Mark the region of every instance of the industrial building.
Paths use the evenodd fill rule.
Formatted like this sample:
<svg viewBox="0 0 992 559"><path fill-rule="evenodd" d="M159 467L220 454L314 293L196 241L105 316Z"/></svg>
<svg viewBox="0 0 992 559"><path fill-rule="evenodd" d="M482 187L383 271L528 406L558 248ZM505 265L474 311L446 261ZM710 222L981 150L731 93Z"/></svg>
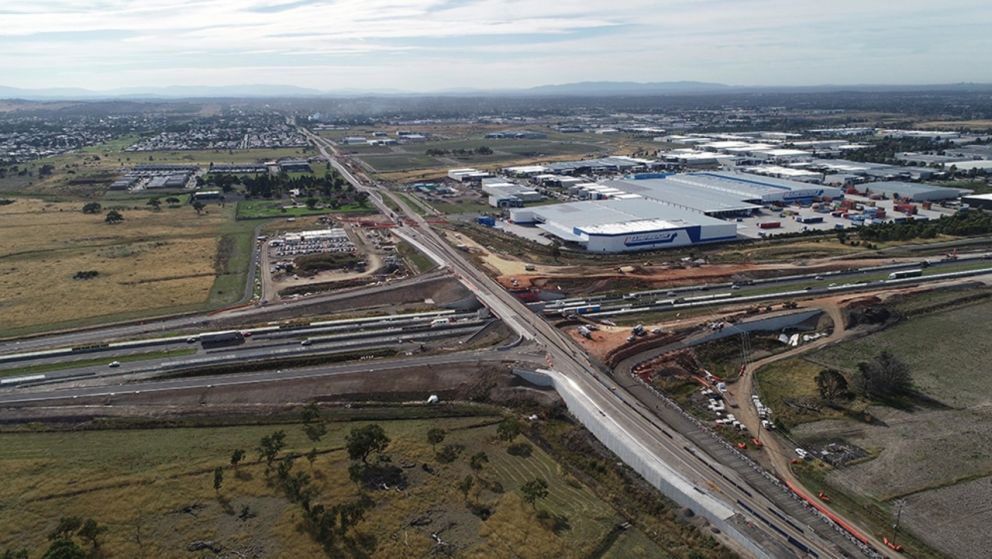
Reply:
<svg viewBox="0 0 992 559"><path fill-rule="evenodd" d="M490 173L472 168L462 168L460 169L452 169L448 171L447 175L449 179L463 183L470 183L479 184L483 178L487 178L492 176Z"/></svg>
<svg viewBox="0 0 992 559"><path fill-rule="evenodd" d="M983 194L979 195L971 195L962 197L962 201L970 207L987 210L992 210L992 194Z"/></svg>
<svg viewBox="0 0 992 559"><path fill-rule="evenodd" d="M212 164L208 171L209 173L226 174L262 174L268 172L268 167L262 164Z"/></svg>
<svg viewBox="0 0 992 559"><path fill-rule="evenodd" d="M633 158L624 156L614 156L596 159L559 162L551 163L545 166L545 171L554 174L621 173L649 169L655 165L654 161Z"/></svg>
<svg viewBox="0 0 992 559"><path fill-rule="evenodd" d="M649 189L656 200L667 201L692 207L702 212L720 211L717 207L708 204L706 198L726 203L747 203L755 205L782 204L811 201L828 198L833 199L843 197L843 191L838 188L745 173L724 171L713 171L666 175L662 178L634 179L633 183ZM607 183L628 192L642 194L642 192L626 188L617 183L630 183L629 179ZM701 202L693 206L693 197L699 197ZM669 192L673 193L671 201L667 196Z"/></svg>
<svg viewBox="0 0 992 559"><path fill-rule="evenodd" d="M577 202L510 210L510 220L520 224L534 224L562 242L593 252L629 252L686 246L694 244L731 241L737 239L736 224L712 218L694 211L645 199L612 199L608 200Z"/></svg>
<svg viewBox="0 0 992 559"><path fill-rule="evenodd" d="M308 160L284 160L278 162L278 167L281 172L300 172L309 173L313 172Z"/></svg>
<svg viewBox="0 0 992 559"><path fill-rule="evenodd" d="M543 197L538 191L533 188L497 179L483 179L482 191L490 197L488 199L491 206L500 208L521 207L525 204L523 203L541 201Z"/></svg>
<svg viewBox="0 0 992 559"><path fill-rule="evenodd" d="M956 199L964 195L971 194L973 190L944 187L923 184L894 181L883 181L862 184L856 187L859 191L869 195L880 195L886 198L898 199L917 202L926 201L939 201Z"/></svg>

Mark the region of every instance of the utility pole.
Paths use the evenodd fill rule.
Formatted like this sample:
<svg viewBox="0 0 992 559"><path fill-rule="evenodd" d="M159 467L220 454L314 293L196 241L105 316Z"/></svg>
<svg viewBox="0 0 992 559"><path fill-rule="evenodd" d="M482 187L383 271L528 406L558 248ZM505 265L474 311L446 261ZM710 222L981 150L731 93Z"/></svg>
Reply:
<svg viewBox="0 0 992 559"><path fill-rule="evenodd" d="M897 508L895 520L893 526L893 543L895 542L899 527L901 519L901 514L904 503L904 501L900 499L900 500L896 502Z"/></svg>

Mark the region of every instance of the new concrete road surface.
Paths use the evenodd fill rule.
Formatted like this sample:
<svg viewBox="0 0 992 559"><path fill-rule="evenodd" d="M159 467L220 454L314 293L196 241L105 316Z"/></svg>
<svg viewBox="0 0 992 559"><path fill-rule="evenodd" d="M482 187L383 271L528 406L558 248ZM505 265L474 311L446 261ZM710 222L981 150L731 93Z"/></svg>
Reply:
<svg viewBox="0 0 992 559"><path fill-rule="evenodd" d="M767 509L772 503L735 471L718 475L708 465L713 459L688 439L673 430L623 388L615 386L569 338L546 322L535 317L527 307L466 260L459 252L448 245L429 227L425 220L398 198L392 199L414 225L404 232L443 260L490 310L523 338L536 340L548 353L555 385L570 404L570 408L598 438L651 481L655 471L669 472L670 480L655 485L664 490L673 485L692 487L687 494L678 489L669 496L691 505L695 511L709 518L720 518L725 510L733 511L723 526L735 527L737 542L751 555L762 557L841 557L862 552L850 541L837 532L817 533L803 526L803 521L790 519L788 524L770 526L754 511ZM321 150L356 188L365 191L378 191L377 187L358 180L327 152L325 140L311 136ZM654 468L651 472L645 470L644 463ZM391 196L384 189L376 194Z"/></svg>

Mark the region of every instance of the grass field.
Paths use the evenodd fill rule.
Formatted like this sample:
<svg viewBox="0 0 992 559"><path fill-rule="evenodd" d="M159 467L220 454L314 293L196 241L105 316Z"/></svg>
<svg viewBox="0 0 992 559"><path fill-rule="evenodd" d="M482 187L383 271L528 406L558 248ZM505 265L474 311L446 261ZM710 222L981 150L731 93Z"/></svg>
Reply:
<svg viewBox="0 0 992 559"><path fill-rule="evenodd" d="M849 371L854 371L858 362L869 360L883 350L888 350L912 366L914 382L919 390L949 406L964 407L992 403L992 378L987 375L988 365L986 361L990 347L982 342L982 335L976 336L976 329L992 321L992 302L983 302L910 320L875 334L818 352L811 357L814 361Z"/></svg>
<svg viewBox="0 0 992 559"><path fill-rule="evenodd" d="M436 267L433 261L406 241L402 241L396 244L397 251L407 262L413 269L415 274L423 273Z"/></svg>
<svg viewBox="0 0 992 559"><path fill-rule="evenodd" d="M288 202L280 200L242 200L237 203L237 219L267 219L285 217L296 217L318 215L368 213L376 210L369 205L359 205L355 204L342 206L337 209L325 208L317 208L311 209L305 206L288 206Z"/></svg>
<svg viewBox="0 0 992 559"><path fill-rule="evenodd" d="M789 428L796 445L816 449L828 442L839 441L865 450L869 458L837 469L818 462L796 470L812 491L822 488L833 497L835 504L884 533L897 500L904 499L903 521L912 534L901 537L910 557L952 556L965 558L982 557L984 527L992 521L992 511L985 505L992 496L992 416L988 411L992 398L992 386L985 364L988 337L983 326L992 316L992 303L982 289L957 289L913 295L890 306L907 317L892 327L817 351L802 358L784 360L762 368L757 377L762 400L774 410L775 421ZM821 403L816 390L815 375L825 367L837 367L851 380L859 362L869 360L883 350L889 350L909 366L916 390L933 401L920 398L904 398L894 407L857 398L836 409Z"/></svg>
<svg viewBox="0 0 992 559"><path fill-rule="evenodd" d="M194 540L212 540L230 551L253 549L265 557L319 557L325 553L299 529L302 512L269 483L254 450L260 438L280 428L287 433L286 453L301 453L311 448L297 424L52 432L20 432L0 434L1 460L6 482L0 490L0 548L44 549L45 537L62 515L91 517L109 529L101 538L104 554L115 557L166 557L187 555L186 546ZM375 506L356 527L375 541L371 557L418 557L430 555L432 532L439 532L459 557L586 557L622 518L607 504L536 446L529 457L508 455L505 443L495 440L495 426L485 417L379 421L392 441L387 451L393 463L418 465L405 470L409 485L404 491L370 491ZM319 492L314 501L329 505L354 499L359 491L348 479L344 435L362 422L329 423L329 432L317 446L321 452L312 468L301 458L294 468L310 473ZM665 557L669 555L634 528L617 539L607 557ZM444 444L464 445L462 455L449 465L438 462L424 436L430 427L440 427L448 431ZM535 478L547 479L550 495L532 507L522 501L519 485ZM561 518L557 532L537 521L536 510L545 510ZM470 470L467 457L481 451L490 459L478 473ZM229 465L230 453L237 447L249 452L237 473ZM454 486L467 475L475 475L476 482L466 496ZM224 483L217 494L212 487L214 467L225 467ZM469 511L467 502L488 508L491 514L486 521ZM240 520L237 512L246 507L256 516ZM418 464L430 464L431 474Z"/></svg>
<svg viewBox="0 0 992 559"><path fill-rule="evenodd" d="M250 250L250 228L233 221L234 207L210 206L202 216L188 206L151 211L144 205L120 210L126 221L116 225L105 224L103 214L87 215L79 211L83 203L53 202L19 198L14 204L0 207L0 307L3 317L0 333L6 335L44 326L81 324L90 319L133 316L159 309L191 309L237 301L243 289L235 289L233 283L243 283ZM80 271L97 271L99 276L86 280L72 279Z"/></svg>

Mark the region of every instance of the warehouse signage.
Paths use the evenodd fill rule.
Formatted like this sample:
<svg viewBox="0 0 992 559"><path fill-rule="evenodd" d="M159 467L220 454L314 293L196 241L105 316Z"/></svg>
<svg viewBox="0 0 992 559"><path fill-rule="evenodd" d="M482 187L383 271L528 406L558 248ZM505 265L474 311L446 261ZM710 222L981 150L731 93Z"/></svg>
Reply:
<svg viewBox="0 0 992 559"><path fill-rule="evenodd" d="M636 246L656 244L663 244L670 243L678 237L678 231L673 232L659 232L631 235L625 238L624 243L625 246Z"/></svg>

